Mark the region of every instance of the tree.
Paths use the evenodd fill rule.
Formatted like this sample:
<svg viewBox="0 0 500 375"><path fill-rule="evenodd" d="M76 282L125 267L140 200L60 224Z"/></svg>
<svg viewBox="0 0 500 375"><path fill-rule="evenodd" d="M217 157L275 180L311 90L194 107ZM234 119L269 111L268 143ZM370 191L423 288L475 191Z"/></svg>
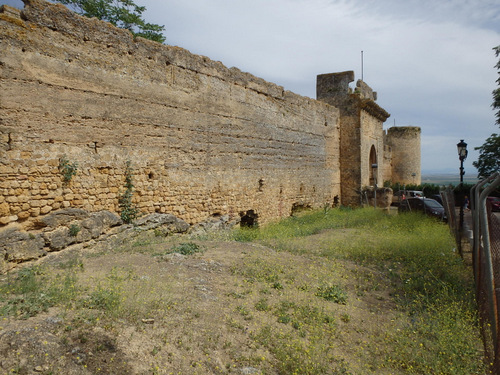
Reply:
<svg viewBox="0 0 500 375"><path fill-rule="evenodd" d="M159 25L146 22L142 17L142 13L146 10L146 7L137 5L131 0L55 0L61 3L67 5L73 10L79 14L90 18L95 17L101 20L107 21L118 27L129 30L134 36L138 36L162 43L166 40L163 35L164 27Z"/></svg>
<svg viewBox="0 0 500 375"><path fill-rule="evenodd" d="M500 87L493 91L493 97L494 101L493 102L492 107L497 110L496 114L496 122L499 126L500 124ZM497 58L500 54L500 45L492 49L496 50L495 51ZM499 77L500 75L500 59L495 66L496 67L498 71ZM500 76L496 81L499 86L500 86Z"/></svg>
<svg viewBox="0 0 500 375"><path fill-rule="evenodd" d="M485 178L496 172L500 172L500 134L493 133L489 138L488 137L482 146L474 148L480 151L480 154L478 160L473 162L473 166L478 169L478 178ZM496 124L500 125L500 87L499 87L492 92L493 96L493 101L492 106L496 111L495 115L496 117ZM500 45L493 49L497 57L500 55ZM500 75L500 59L495 66L498 71L499 77ZM500 86L500 77L496 81L499 86Z"/></svg>
<svg viewBox="0 0 500 375"><path fill-rule="evenodd" d="M485 178L500 170L500 135L495 133L488 137L485 142L482 146L474 148L480 151L480 154L478 160L473 162L474 167L478 168L478 178Z"/></svg>

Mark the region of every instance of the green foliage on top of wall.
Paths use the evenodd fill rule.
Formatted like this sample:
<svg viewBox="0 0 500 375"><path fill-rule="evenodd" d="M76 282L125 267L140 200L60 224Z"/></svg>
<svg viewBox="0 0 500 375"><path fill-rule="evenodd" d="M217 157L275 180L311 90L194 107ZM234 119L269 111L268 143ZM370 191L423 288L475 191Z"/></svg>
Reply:
<svg viewBox="0 0 500 375"><path fill-rule="evenodd" d="M145 21L142 17L142 13L147 10L145 6L138 6L131 0L101 0L97 1L93 0L56 0L61 3L70 6L73 10L79 14L89 18L97 18L109 22L118 27L129 30L134 36L138 36L161 43L165 42L166 38L162 34L166 27L159 25L150 23Z"/></svg>

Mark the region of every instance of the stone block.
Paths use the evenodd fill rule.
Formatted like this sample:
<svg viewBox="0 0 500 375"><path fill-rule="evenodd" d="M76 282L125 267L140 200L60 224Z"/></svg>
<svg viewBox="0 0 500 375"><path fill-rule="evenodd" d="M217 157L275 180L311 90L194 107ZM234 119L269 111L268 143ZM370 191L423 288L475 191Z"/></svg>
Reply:
<svg viewBox="0 0 500 375"><path fill-rule="evenodd" d="M40 234L31 234L23 231L18 227L9 227L11 228L0 229L0 253L4 253L4 258L9 262L22 262L36 259L46 254L44 248L45 242L43 238Z"/></svg>
<svg viewBox="0 0 500 375"><path fill-rule="evenodd" d="M4 202L2 203L0 203L0 217L4 217L10 215L10 207L8 203Z"/></svg>
<svg viewBox="0 0 500 375"><path fill-rule="evenodd" d="M40 206L40 201L35 198L31 200L30 205L33 208L39 208Z"/></svg>
<svg viewBox="0 0 500 375"><path fill-rule="evenodd" d="M10 223L11 221L11 220L10 216L3 216L5 217L0 217L0 225L6 225Z"/></svg>
<svg viewBox="0 0 500 375"><path fill-rule="evenodd" d="M52 207L47 205L48 206L45 206L40 209L40 213L43 215L48 214L51 210L52 212Z"/></svg>
<svg viewBox="0 0 500 375"><path fill-rule="evenodd" d="M37 226L42 227L56 228L62 225L66 225L70 222L77 220L83 220L89 216L88 212L84 210L76 208L67 208L55 211L41 218L37 222Z"/></svg>
<svg viewBox="0 0 500 375"><path fill-rule="evenodd" d="M17 196L8 196L6 199L7 202L12 203L17 203L19 200Z"/></svg>
<svg viewBox="0 0 500 375"><path fill-rule="evenodd" d="M152 214L147 215L140 218L135 221L134 224L141 227L146 230L161 227L169 232L178 233L186 232L190 226L189 224L173 215L169 214L152 213Z"/></svg>
<svg viewBox="0 0 500 375"><path fill-rule="evenodd" d="M69 228L63 226L49 232L45 232L43 235L46 243L49 247L51 251L57 251L61 250L74 243L76 243L76 236L71 236Z"/></svg>
<svg viewBox="0 0 500 375"><path fill-rule="evenodd" d="M24 220L28 218L29 216L30 218L30 213L27 211L20 211L22 212L18 212L17 215L19 220Z"/></svg>

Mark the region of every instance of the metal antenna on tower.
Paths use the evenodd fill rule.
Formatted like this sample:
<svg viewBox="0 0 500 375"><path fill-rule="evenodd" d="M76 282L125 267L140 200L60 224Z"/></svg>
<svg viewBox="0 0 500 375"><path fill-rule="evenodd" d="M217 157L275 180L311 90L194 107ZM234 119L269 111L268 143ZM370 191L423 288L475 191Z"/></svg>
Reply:
<svg viewBox="0 0 500 375"><path fill-rule="evenodd" d="M363 55L363 51L361 51L361 81L364 81L364 70Z"/></svg>

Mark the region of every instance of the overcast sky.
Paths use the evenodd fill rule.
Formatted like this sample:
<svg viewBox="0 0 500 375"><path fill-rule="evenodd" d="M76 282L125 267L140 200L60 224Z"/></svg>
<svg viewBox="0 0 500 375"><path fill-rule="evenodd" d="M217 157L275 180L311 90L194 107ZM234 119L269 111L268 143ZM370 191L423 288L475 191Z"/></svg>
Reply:
<svg viewBox="0 0 500 375"><path fill-rule="evenodd" d="M469 145L469 156L465 163L467 176L478 174L471 162L477 159L479 153L473 148L483 144L486 138L495 132L499 133L491 103L498 75L494 65L498 61L492 48L500 44L500 0L228 0L135 0L136 4L148 7L143 17L149 22L165 25L166 44L178 46L221 62L228 67L234 66L301 95L315 98L315 81L318 74L354 70L356 79L361 78L361 51L363 51L363 78L378 94L378 103L392 115L383 126L419 126L422 130L422 172L445 171L458 173L459 163L456 145L463 138ZM0 0L0 2L22 7L20 0Z"/></svg>

